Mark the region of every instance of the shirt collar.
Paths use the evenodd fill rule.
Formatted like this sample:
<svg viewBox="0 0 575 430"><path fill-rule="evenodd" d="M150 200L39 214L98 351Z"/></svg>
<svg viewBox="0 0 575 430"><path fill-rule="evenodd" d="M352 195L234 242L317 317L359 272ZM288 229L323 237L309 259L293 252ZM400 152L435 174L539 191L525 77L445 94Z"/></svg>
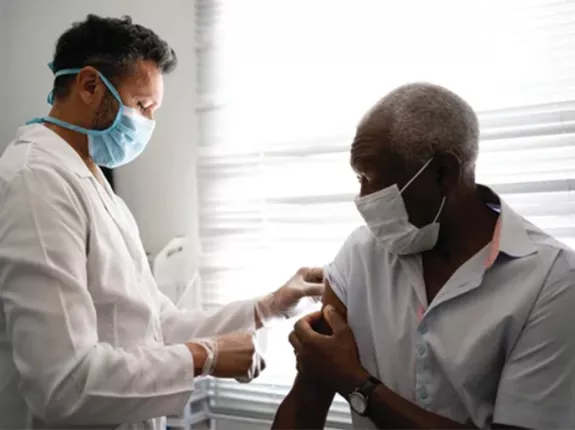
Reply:
<svg viewBox="0 0 575 430"><path fill-rule="evenodd" d="M526 256L535 253L537 250L533 242L529 237L525 227L525 222L523 218L514 211L501 199L501 231L499 243L499 250L509 256L517 258Z"/></svg>
<svg viewBox="0 0 575 430"><path fill-rule="evenodd" d="M494 230L490 251L486 263L486 267L489 268L494 264L497 257L501 252L513 258L520 258L535 253L537 250L534 244L529 237L525 227L525 220L519 215L503 200L487 187L481 186L483 192L489 193L488 200L498 200L498 202L488 201L488 204L498 206L500 214L498 221Z"/></svg>
<svg viewBox="0 0 575 430"><path fill-rule="evenodd" d="M63 139L53 131L41 124L32 124L20 128L17 133L16 144L26 142L39 145L44 148L60 160L62 164L82 178L92 178L93 174L88 168L78 153Z"/></svg>

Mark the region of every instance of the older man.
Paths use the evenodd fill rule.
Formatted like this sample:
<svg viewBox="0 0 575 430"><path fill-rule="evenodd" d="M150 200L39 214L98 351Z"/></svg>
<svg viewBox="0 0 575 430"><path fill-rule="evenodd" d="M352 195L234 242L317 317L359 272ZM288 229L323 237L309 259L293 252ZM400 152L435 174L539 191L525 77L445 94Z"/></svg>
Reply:
<svg viewBox="0 0 575 430"><path fill-rule="evenodd" d="M355 428L575 428L575 311L575 253L520 217L490 189L475 183L474 169L478 150L478 120L467 102L443 87L418 83L400 87L383 98L361 121L351 148L351 163L362 185L356 204L367 225L354 230L325 272L326 288L323 312L310 315L297 323L290 339L298 357L299 372L293 387L276 414L274 428L323 428L327 412L336 392L350 401Z"/></svg>

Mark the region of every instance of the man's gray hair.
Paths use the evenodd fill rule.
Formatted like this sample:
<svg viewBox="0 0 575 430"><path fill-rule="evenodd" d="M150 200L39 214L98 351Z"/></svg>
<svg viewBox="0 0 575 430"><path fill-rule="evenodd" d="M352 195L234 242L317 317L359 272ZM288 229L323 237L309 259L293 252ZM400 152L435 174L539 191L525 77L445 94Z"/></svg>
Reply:
<svg viewBox="0 0 575 430"><path fill-rule="evenodd" d="M400 87L387 94L367 113L359 124L358 131L362 129L374 130L385 129L385 144L408 162L422 164L438 153L453 153L460 161L463 169L468 173L473 173L478 152L479 129L477 116L469 104L456 94L440 86L428 83L412 83Z"/></svg>

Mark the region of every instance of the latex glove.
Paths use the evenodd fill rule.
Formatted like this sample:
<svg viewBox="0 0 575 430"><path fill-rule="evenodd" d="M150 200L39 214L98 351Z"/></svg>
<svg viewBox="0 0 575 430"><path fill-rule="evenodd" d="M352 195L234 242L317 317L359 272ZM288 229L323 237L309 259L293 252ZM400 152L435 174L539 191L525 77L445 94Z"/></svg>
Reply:
<svg viewBox="0 0 575 430"><path fill-rule="evenodd" d="M323 268L300 268L292 278L276 291L260 299L256 304L256 312L263 326L268 326L275 322L295 317L303 313L312 305L320 301L324 290L323 275Z"/></svg>
<svg viewBox="0 0 575 430"><path fill-rule="evenodd" d="M194 357L201 366L201 376L205 376L209 375L221 378L235 378L240 382L249 382L258 376L265 367L265 361L259 350L254 333L242 332L235 332L209 339L200 339L190 342L197 351L197 345L203 348L199 358Z"/></svg>

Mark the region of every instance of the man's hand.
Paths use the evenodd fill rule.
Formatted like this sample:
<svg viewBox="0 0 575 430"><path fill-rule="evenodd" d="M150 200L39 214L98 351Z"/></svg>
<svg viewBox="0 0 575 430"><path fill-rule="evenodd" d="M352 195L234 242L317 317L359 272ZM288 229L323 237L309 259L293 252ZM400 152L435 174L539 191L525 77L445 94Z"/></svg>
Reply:
<svg viewBox="0 0 575 430"><path fill-rule="evenodd" d="M267 325L274 320L285 320L296 316L305 311L305 303L301 306L299 306L304 298L308 297L317 302L320 300L324 290L323 277L323 269L319 268L300 268L293 277L289 280L281 287L273 293L261 299L256 306L256 312L263 325Z"/></svg>
<svg viewBox="0 0 575 430"><path fill-rule="evenodd" d="M187 344L196 362L201 365L201 369L204 369L209 348L214 361L208 373L213 376L221 378L235 378L242 382L248 382L257 377L265 367L265 361L258 351L255 338L253 334L245 332L236 332L217 337L212 339L208 342L203 341L191 342Z"/></svg>
<svg viewBox="0 0 575 430"><path fill-rule="evenodd" d="M361 365L355 339L351 329L346 322L333 307L328 305L324 308L323 312L316 312L306 316L297 322L293 332L289 335L289 340L295 350L298 366L298 371L308 377L317 379L321 384L336 391L346 398L352 391L363 383L370 376ZM314 328L320 324L322 317L331 329L332 335L324 335L317 332Z"/></svg>

